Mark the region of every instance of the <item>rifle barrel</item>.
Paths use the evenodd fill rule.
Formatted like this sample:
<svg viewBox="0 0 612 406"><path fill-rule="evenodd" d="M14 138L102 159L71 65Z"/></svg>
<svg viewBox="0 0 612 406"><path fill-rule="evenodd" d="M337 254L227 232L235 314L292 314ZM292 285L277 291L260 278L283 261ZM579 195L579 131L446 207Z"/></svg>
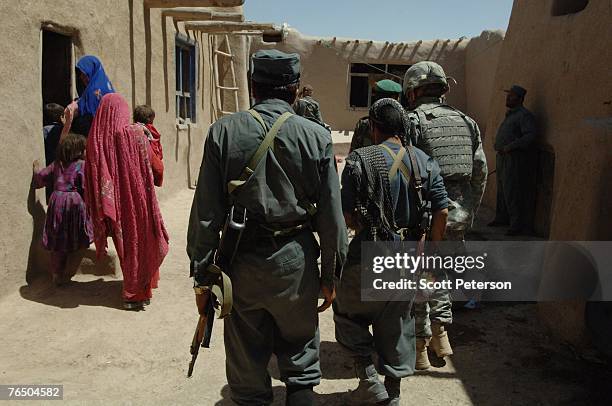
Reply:
<svg viewBox="0 0 612 406"><path fill-rule="evenodd" d="M201 315L198 320L198 321L192 342L190 348L190 352L192 356L189 366L187 376L188 378L192 376L193 371L197 358L199 351L200 346L203 338L203 334L202 330L205 325L205 319Z"/></svg>

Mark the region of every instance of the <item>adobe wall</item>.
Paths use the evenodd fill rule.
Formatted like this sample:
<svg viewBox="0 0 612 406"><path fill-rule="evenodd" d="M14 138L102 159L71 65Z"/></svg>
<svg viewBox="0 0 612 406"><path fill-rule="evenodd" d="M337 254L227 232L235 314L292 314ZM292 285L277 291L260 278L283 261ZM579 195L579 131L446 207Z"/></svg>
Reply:
<svg viewBox="0 0 612 406"><path fill-rule="evenodd" d="M467 105L466 111L479 125L484 145L491 144L487 138L487 119L493 104L505 103L494 90L495 76L504 38L504 30L483 31L480 36L471 39L466 49L466 61L465 76ZM483 203L490 206L494 205L496 189L495 178L490 176L487 181ZM488 168L489 173L495 169L495 155L486 149Z"/></svg>
<svg viewBox="0 0 612 406"><path fill-rule="evenodd" d="M464 79L466 92L466 110L478 123L483 137L486 132L486 123L493 100L492 99L495 76L504 38L504 30L498 30L490 31L488 30L482 32L480 36L471 38L466 48L465 63L465 75Z"/></svg>
<svg viewBox="0 0 612 406"><path fill-rule="evenodd" d="M503 89L514 83L522 85L527 89L526 106L535 113L539 126L539 147L548 152L547 159L554 155L554 169L545 181L552 184L541 184L540 189L551 187L552 192L550 207L538 207L538 216L550 213L550 240L610 240L612 236L612 211L610 186L612 182L612 82L610 78L612 32L610 25L612 10L606 1L590 1L586 8L578 13L561 16L551 16L553 0L534 1L515 0L508 30L503 44L494 85L490 113L487 121L486 148L490 157L496 130L505 114ZM560 337L577 342L584 333L583 304L541 304L543 318ZM495 202L489 196L488 203Z"/></svg>
<svg viewBox="0 0 612 406"><path fill-rule="evenodd" d="M0 249L2 262L0 296L24 284L26 273L31 277L46 271L47 254L40 245L45 206L44 190L30 191L31 164L34 159L44 160L42 131L41 80L41 24L50 22L60 31L71 33L74 38L77 58L86 54L94 54L100 58L116 90L124 96L132 107L144 103L150 104L156 112L155 124L162 134L165 166L164 187L157 190L159 199L163 199L178 190L194 184L201 159L203 144L208 127L215 116L209 60L208 35L189 34L199 42L198 101L196 125L177 127L175 116L174 26L171 19L167 19L164 27L160 9L145 10L142 0L117 1L113 0L83 0L77 5L69 1L28 1L8 0L0 3L0 73L3 97L0 101L0 124L4 155L0 161L1 184ZM238 69L239 76L246 79L246 69L243 62ZM249 98L244 90L240 97L243 103ZM241 12L242 7L230 9ZM237 40L241 45L245 40Z"/></svg>
<svg viewBox="0 0 612 406"><path fill-rule="evenodd" d="M357 121L368 113L366 108L349 108L349 91L348 74L351 63L394 64L411 64L423 60L433 60L442 65L448 75L457 78L458 84L454 86L448 97L449 101L461 109L466 108L465 71L465 61L466 47L469 41L465 39L448 40L444 39L402 43L393 43L343 38L329 38L304 36L294 29L289 29L287 37L282 43L274 44L263 43L260 37L253 37L249 52L253 53L260 49L276 48L286 52L296 52L301 55L302 69L302 84L311 84L314 88L314 97L319 101L323 118L335 130L353 130Z"/></svg>

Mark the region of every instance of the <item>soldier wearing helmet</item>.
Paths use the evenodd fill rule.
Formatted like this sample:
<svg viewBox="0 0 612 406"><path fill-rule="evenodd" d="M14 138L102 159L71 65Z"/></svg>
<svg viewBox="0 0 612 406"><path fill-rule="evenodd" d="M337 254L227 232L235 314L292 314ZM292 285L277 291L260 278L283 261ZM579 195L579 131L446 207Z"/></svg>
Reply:
<svg viewBox="0 0 612 406"><path fill-rule="evenodd" d="M445 240L457 241L456 250L462 250L465 232L471 227L483 195L487 176L487 166L479 129L475 121L459 110L445 103L442 97L449 89L447 77L442 67L430 60L414 64L406 72L403 84L403 104L407 109L411 127L410 134L411 142L436 160L440 167L449 198L449 212ZM417 352L416 369L427 369L430 365L427 354L427 347L431 346L440 358L452 354L452 350L445 327L452 322L450 295L449 290L438 290L433 293L426 302L418 303L415 308L416 320ZM447 279L447 274L435 275L437 279Z"/></svg>

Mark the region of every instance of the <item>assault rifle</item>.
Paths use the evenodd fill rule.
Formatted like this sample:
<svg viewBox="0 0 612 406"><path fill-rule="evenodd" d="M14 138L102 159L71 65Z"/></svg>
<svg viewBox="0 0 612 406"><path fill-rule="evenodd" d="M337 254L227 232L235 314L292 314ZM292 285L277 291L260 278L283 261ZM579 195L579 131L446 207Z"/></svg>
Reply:
<svg viewBox="0 0 612 406"><path fill-rule="evenodd" d="M232 286L230 278L224 271L228 269L234 259L243 231L246 226L246 208L242 211L241 218L235 215L235 206L232 206L225 223L220 239L219 246L214 254L212 263L206 267L203 286L194 286L196 294L196 302L200 314L190 348L192 358L189 364L187 376L191 378L200 347L209 348L215 316L215 312L218 318L225 318L232 311Z"/></svg>

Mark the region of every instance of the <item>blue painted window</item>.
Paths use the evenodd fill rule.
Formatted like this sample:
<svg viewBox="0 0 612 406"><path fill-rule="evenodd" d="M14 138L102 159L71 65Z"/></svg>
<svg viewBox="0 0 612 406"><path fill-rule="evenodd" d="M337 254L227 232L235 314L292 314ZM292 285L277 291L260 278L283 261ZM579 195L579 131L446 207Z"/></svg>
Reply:
<svg viewBox="0 0 612 406"><path fill-rule="evenodd" d="M196 64L197 59L195 43L177 36L175 42L175 58L176 80L176 117L179 122L184 123L191 122L196 123L196 71L197 73Z"/></svg>

